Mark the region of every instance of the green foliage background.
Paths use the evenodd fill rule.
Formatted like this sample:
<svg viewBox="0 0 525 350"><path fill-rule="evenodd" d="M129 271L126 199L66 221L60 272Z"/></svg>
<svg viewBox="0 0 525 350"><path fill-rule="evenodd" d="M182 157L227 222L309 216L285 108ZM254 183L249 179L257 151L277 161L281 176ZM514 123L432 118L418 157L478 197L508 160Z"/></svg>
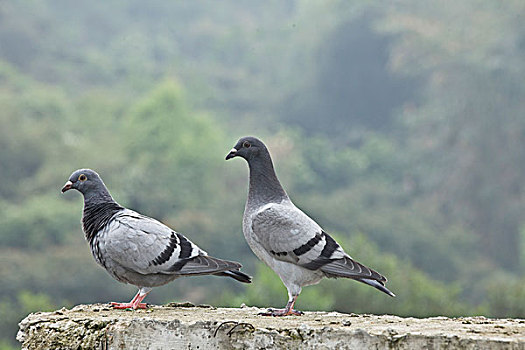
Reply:
<svg viewBox="0 0 525 350"><path fill-rule="evenodd" d="M247 286L213 276L180 280L155 290L147 300L153 303L188 300L227 306L282 306L287 295L277 276L255 258L242 238L241 221L247 187L247 168L243 161L222 161L239 136L256 135L264 139L272 152L279 177L295 202L337 238L351 256L385 274L397 298L391 299L372 289L347 280L326 280L304 290L297 304L300 309L421 316L485 315L495 317L525 317L525 222L522 218L525 201L525 32L522 22L525 6L521 0L424 2L407 0L388 5L362 1L309 2L300 0L221 2L108 1L104 2L28 0L0 2L0 282L0 350L14 347L17 324L27 313L82 303L130 300L135 288L114 282L92 259L80 228L82 202L79 194L58 192L73 170L86 166L98 171L119 203L157 218L190 237L212 255L241 261L255 282Z"/></svg>

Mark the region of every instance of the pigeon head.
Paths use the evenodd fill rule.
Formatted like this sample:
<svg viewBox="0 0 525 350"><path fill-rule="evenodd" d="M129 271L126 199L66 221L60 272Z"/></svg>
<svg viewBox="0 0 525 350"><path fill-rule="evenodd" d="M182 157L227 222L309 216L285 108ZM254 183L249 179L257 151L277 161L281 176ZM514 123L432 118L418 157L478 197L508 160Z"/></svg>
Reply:
<svg viewBox="0 0 525 350"><path fill-rule="evenodd" d="M226 160L236 157L243 157L247 162L250 169L250 178L248 198L248 204L252 205L256 205L273 202L279 203L286 199L289 199L286 193L280 183L275 172L270 154L264 143L256 137L242 137L230 151L226 157Z"/></svg>
<svg viewBox="0 0 525 350"><path fill-rule="evenodd" d="M105 185L100 177L98 173L90 169L80 169L73 172L63 187L61 191L64 193L69 190L73 189L77 190L83 194L85 198L102 197L107 197L111 198L107 189Z"/></svg>
<svg viewBox="0 0 525 350"><path fill-rule="evenodd" d="M226 160L236 157L241 157L249 161L252 159L256 158L260 155L269 153L264 143L260 140L258 138L249 136L249 137L242 137L230 151L226 157Z"/></svg>

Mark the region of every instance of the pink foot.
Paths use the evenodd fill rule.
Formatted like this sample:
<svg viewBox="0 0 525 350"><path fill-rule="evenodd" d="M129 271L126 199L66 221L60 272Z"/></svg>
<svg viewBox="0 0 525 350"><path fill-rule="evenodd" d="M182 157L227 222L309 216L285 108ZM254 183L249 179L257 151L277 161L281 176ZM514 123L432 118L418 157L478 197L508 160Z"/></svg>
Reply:
<svg viewBox="0 0 525 350"><path fill-rule="evenodd" d="M149 292L148 290L144 292L145 293L141 295L142 288L138 292L135 296L129 303L125 303L111 302L111 306L116 309L146 309L148 304L140 302L146 297Z"/></svg>
<svg viewBox="0 0 525 350"><path fill-rule="evenodd" d="M276 317L281 316L287 316L291 315L300 316L304 314L303 312L295 310L293 308L297 299L298 295L296 295L292 297L292 298L287 304L285 309L275 309L269 308L266 312L262 312L257 315L266 316L272 316Z"/></svg>
<svg viewBox="0 0 525 350"><path fill-rule="evenodd" d="M292 309L268 309L267 312L262 312L257 315L266 316L272 316L276 317L293 315L298 316L304 315L304 313L303 312Z"/></svg>
<svg viewBox="0 0 525 350"><path fill-rule="evenodd" d="M111 306L116 309L145 309L147 308L147 304L145 303L139 303L135 304L130 302L131 303L125 303L111 302Z"/></svg>

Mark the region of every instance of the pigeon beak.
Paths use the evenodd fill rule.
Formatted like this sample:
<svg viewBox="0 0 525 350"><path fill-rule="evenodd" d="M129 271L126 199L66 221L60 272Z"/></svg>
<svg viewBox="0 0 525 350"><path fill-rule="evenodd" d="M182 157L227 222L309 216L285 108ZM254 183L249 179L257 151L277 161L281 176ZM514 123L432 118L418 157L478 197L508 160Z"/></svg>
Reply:
<svg viewBox="0 0 525 350"><path fill-rule="evenodd" d="M232 148L228 154L225 159L228 160L237 156L237 149L233 148Z"/></svg>
<svg viewBox="0 0 525 350"><path fill-rule="evenodd" d="M61 192L64 193L72 188L73 183L71 181L67 181L63 187L62 186Z"/></svg>

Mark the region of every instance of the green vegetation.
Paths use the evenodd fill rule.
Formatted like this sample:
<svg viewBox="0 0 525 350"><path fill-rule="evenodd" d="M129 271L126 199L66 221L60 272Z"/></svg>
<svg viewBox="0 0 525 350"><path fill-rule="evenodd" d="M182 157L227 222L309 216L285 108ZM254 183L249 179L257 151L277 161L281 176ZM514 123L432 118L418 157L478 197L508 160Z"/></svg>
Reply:
<svg viewBox="0 0 525 350"><path fill-rule="evenodd" d="M89 302L128 301L135 289L112 280L92 259L80 228L81 195L58 193L72 171L85 166L98 170L118 202L157 218L185 234L211 254L240 261L256 280L249 287L213 276L180 280L155 290L147 299L153 303L188 300L219 305L283 306L287 295L277 276L255 258L242 237L241 221L247 187L247 166L241 161L224 162L224 156L241 135L259 135L270 147L279 176L294 201L340 241L350 255L385 274L398 298L390 299L368 287L347 280L325 280L315 287L306 287L298 301L298 308L418 316L480 314L495 317L525 317L525 222L521 217L525 209L525 61L524 2L473 1L425 3L409 0L380 8L372 2L310 2L297 0L256 2L177 2L107 1L103 3L40 0L3 2L0 6L0 271L0 350L14 347L17 322L30 312Z"/></svg>

